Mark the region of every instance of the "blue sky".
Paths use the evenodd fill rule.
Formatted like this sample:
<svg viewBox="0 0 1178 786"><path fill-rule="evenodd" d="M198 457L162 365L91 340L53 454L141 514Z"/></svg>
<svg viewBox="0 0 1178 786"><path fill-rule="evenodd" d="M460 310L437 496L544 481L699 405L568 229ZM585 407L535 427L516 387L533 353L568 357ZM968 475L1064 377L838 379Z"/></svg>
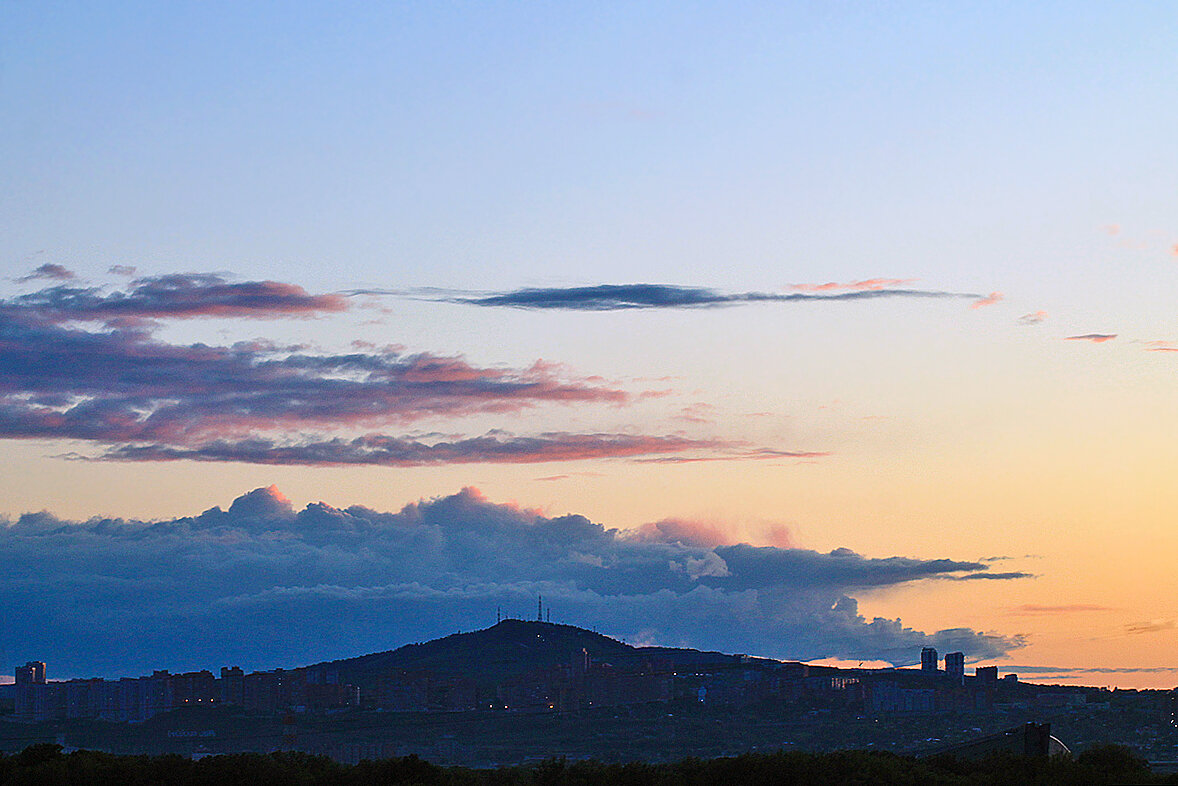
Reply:
<svg viewBox="0 0 1178 786"><path fill-rule="evenodd" d="M513 503L630 532L663 520L690 521L760 547L969 562L999 556L1011 580L841 587L866 619L900 620L916 637L957 628L1015 643L1006 662L1086 668L1169 669L1178 609L1172 606L1174 405L1178 136L1178 12L1163 3L498 4L8 2L0 12L0 294L8 344L1 348L0 514L46 511L77 527L94 516L173 521L275 483L293 503L390 511L477 485L490 506ZM708 307L596 311L518 308L518 291L658 283L728 295L769 293L779 300ZM719 647L712 626L647 632L652 639ZM362 417L326 393L343 378L370 409ZM882 298L780 300L781 296L877 292ZM55 658L2 640L0 657ZM422 398L395 399L383 385L425 385ZM1170 673L1142 671L1121 684L1168 684ZM112 299L130 297L135 308L109 320ZM105 373L79 347L104 346ZM313 401L276 403L295 384ZM185 386L208 368L221 386ZM856 654L832 637L831 657ZM501 307L466 302L504 295Z"/></svg>

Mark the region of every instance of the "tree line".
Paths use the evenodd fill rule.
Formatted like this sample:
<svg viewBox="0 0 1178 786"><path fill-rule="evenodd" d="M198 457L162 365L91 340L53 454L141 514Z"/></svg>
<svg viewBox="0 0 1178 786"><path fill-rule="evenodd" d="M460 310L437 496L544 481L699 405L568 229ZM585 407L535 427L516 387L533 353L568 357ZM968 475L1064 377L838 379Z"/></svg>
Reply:
<svg viewBox="0 0 1178 786"><path fill-rule="evenodd" d="M884 752L850 751L827 753L781 752L705 760L690 758L675 762L616 764L551 758L536 764L486 769L439 766L412 756L346 765L325 757L298 752L227 754L193 760L179 755L119 755L85 750L65 753L59 745L38 744L12 755L0 756L0 786L107 786L172 786L358 786L370 784L417 786L687 786L783 786L819 784L927 784L931 786L1002 784L1178 784L1178 774L1152 774L1146 762L1121 745L1094 747L1073 758L1038 758L1000 754L972 762L950 757L912 758Z"/></svg>

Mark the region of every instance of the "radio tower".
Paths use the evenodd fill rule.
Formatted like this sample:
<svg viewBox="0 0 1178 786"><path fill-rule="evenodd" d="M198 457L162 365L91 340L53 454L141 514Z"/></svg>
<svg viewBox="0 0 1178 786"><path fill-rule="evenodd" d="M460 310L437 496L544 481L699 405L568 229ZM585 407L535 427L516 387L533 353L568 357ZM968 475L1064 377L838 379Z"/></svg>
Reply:
<svg viewBox="0 0 1178 786"><path fill-rule="evenodd" d="M538 599L537 622L543 622L542 605L542 595L538 595Z"/></svg>

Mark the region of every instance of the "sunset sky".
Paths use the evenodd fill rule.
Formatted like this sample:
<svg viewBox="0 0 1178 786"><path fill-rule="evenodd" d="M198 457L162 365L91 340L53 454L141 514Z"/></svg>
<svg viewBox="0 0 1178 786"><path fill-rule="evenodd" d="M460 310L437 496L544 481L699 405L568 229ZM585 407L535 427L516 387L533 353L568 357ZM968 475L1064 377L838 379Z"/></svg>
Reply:
<svg viewBox="0 0 1178 786"><path fill-rule="evenodd" d="M527 617L544 594L554 618L639 643L699 647L788 659L911 664L929 643L1029 679L1140 688L1178 685L1178 157L1178 7L1160 3L670 3L16 2L0 7L0 672L31 659L48 661L50 677L121 676L162 668L275 668L370 652L494 623L496 607Z"/></svg>

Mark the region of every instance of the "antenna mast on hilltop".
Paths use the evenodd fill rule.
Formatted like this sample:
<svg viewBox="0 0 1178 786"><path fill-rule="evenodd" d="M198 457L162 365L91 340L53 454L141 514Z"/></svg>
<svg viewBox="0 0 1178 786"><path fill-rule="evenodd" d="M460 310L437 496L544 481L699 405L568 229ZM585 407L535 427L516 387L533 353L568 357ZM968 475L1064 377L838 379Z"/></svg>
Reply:
<svg viewBox="0 0 1178 786"><path fill-rule="evenodd" d="M538 595L537 620L539 622L543 622L543 616L542 595Z"/></svg>

